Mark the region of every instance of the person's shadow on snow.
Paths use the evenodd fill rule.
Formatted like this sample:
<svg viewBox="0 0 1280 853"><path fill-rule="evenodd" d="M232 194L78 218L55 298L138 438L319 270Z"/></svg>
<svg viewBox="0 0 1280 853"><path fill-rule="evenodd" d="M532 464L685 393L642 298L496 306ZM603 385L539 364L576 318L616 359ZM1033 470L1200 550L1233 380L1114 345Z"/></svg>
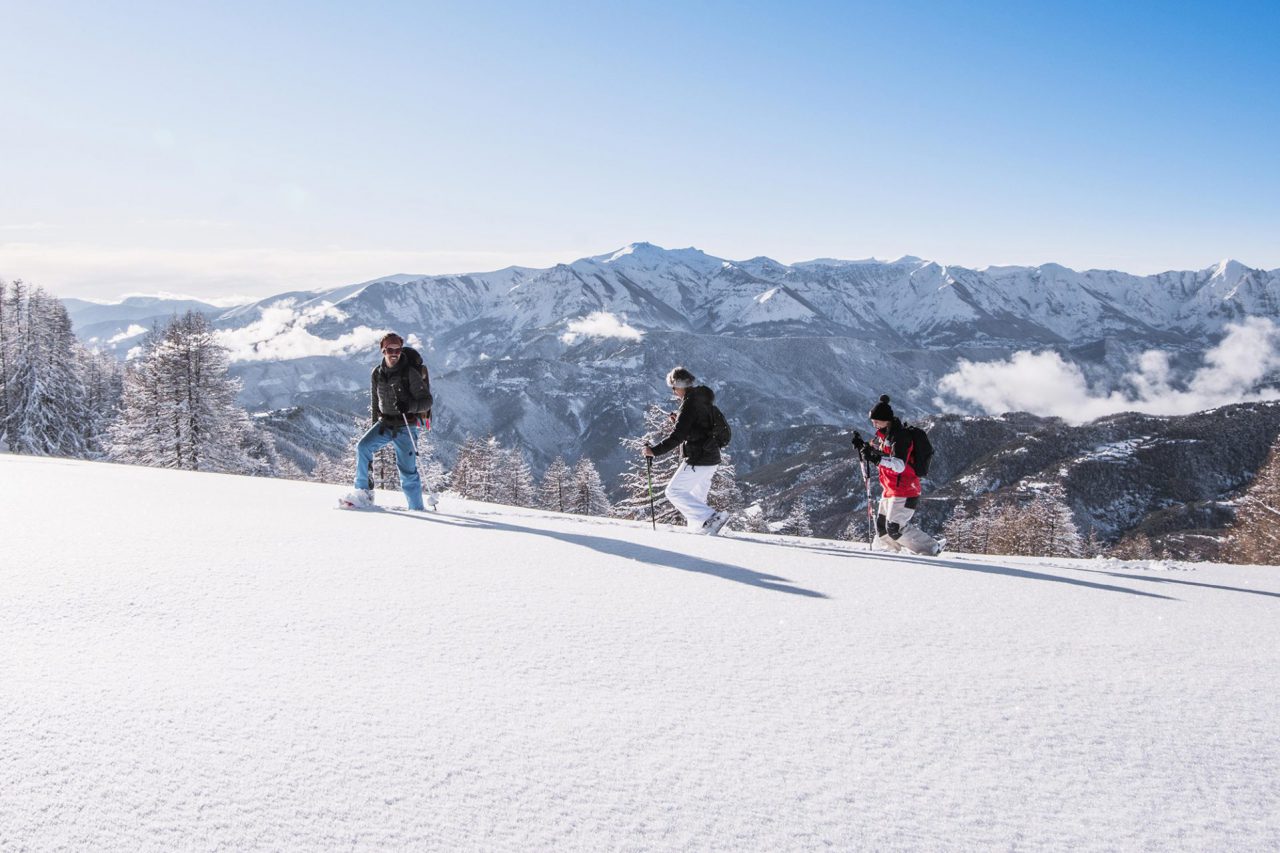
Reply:
<svg viewBox="0 0 1280 853"><path fill-rule="evenodd" d="M879 559L902 563L909 563L1034 580L1053 582L1094 589L1167 600L1177 600L1169 596L1109 584L1067 577L988 563L968 562L908 554L877 551L861 553L872 553Z"/></svg>
<svg viewBox="0 0 1280 853"><path fill-rule="evenodd" d="M527 535L544 536L611 555L684 571L710 575L763 589L814 598L828 599L824 593L793 585L788 579L729 564L707 560L687 554L646 545L621 541L607 537L548 530L493 520L482 516L455 516L438 513L427 515L414 514L405 516L421 520L458 526L472 526Z"/></svg>

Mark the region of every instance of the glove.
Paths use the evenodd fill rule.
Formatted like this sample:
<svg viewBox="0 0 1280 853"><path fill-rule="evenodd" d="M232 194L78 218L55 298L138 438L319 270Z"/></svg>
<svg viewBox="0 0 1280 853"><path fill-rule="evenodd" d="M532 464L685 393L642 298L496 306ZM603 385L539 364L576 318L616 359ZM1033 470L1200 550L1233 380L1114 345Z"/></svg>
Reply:
<svg viewBox="0 0 1280 853"><path fill-rule="evenodd" d="M870 445L864 443L863 447L859 450L862 458L872 465L878 465L883 456L883 454Z"/></svg>
<svg viewBox="0 0 1280 853"><path fill-rule="evenodd" d="M855 432L852 437L851 442L852 445L859 454L861 454L862 450L866 443L858 432Z"/></svg>

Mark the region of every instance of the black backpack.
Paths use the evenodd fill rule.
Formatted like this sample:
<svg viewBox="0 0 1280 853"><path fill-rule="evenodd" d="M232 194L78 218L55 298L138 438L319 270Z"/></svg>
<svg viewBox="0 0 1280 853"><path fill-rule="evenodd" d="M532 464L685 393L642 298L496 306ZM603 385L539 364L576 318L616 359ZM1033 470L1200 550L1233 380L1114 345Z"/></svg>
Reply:
<svg viewBox="0 0 1280 853"><path fill-rule="evenodd" d="M913 457L912 466L918 477L927 477L931 459L933 455L933 448L926 432L923 428L903 422L902 427L909 434L913 447L912 453Z"/></svg>
<svg viewBox="0 0 1280 853"><path fill-rule="evenodd" d="M711 438L719 448L723 449L731 442L732 431L724 415L718 407L712 404L710 408L711 431L710 429Z"/></svg>
<svg viewBox="0 0 1280 853"><path fill-rule="evenodd" d="M402 352L402 357L406 359L406 362L409 367L416 367L420 370L422 378L428 390L430 390L430 384L429 371L421 355L416 349L404 345ZM428 411L420 414L416 417L430 421L432 415L432 411Z"/></svg>

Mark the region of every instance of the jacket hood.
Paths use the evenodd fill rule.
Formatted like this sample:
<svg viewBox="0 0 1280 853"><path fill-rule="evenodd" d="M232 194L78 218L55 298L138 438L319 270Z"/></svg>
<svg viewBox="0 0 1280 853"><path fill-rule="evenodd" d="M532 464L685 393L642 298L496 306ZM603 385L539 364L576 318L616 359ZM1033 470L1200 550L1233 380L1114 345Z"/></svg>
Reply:
<svg viewBox="0 0 1280 853"><path fill-rule="evenodd" d="M687 393L687 397L702 403L714 403L715 394L712 389L704 385L692 387Z"/></svg>

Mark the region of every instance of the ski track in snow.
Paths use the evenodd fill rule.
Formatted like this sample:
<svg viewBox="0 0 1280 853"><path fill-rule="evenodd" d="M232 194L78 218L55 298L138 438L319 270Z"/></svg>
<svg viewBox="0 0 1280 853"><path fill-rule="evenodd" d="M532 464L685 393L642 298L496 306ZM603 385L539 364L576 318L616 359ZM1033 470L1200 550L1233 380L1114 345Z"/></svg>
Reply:
<svg viewBox="0 0 1280 853"><path fill-rule="evenodd" d="M1280 568L1003 558L945 554L934 560L873 554L848 543L746 536L710 539L629 522L585 519L443 499L441 514L332 512L339 487L0 455L0 850L518 850L1101 849L1266 850L1280 845Z"/></svg>

